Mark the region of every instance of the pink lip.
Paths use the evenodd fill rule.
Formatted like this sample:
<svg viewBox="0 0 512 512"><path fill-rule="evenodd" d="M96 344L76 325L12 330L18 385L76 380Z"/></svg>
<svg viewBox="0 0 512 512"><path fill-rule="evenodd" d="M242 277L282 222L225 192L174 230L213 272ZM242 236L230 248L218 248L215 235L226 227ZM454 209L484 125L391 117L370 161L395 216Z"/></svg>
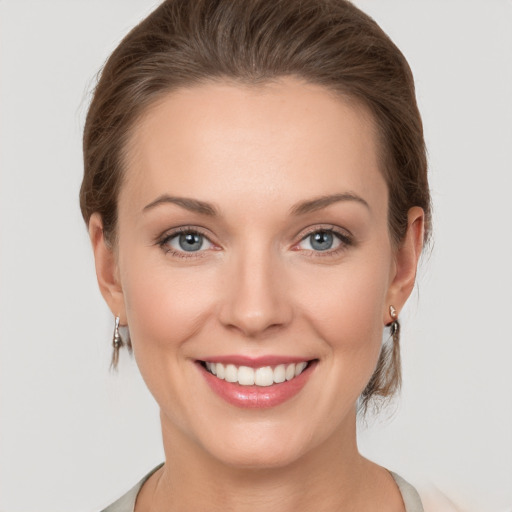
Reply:
<svg viewBox="0 0 512 512"><path fill-rule="evenodd" d="M242 408L270 408L281 404L298 394L308 381L314 370L318 361L313 361L308 366L299 376L292 379L292 380L266 387L256 386L243 386L237 383L231 383L216 377L209 372L199 363L197 365L206 381L213 391L227 402L235 406ZM253 364L247 364L247 359L236 356L236 360L245 359L243 363L228 361L224 356L222 360L208 359L211 362L219 362L256 367L267 366L271 366L284 363L282 358L267 358L249 359ZM304 361L304 359L285 358L287 363ZM277 359L277 364L273 361ZM262 365L261 361L265 361Z"/></svg>

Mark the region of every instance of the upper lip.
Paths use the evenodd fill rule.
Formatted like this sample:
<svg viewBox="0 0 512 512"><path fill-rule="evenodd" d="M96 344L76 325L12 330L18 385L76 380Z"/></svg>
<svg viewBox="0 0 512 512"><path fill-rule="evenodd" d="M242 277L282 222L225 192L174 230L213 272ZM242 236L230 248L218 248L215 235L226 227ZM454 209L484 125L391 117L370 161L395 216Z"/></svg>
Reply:
<svg viewBox="0 0 512 512"><path fill-rule="evenodd" d="M255 368L270 366L276 366L282 364L298 363L310 361L312 358L297 356L265 355L263 356L253 357L241 355L225 355L221 356L209 356L200 360L206 362L228 364L232 364L236 366L245 366Z"/></svg>

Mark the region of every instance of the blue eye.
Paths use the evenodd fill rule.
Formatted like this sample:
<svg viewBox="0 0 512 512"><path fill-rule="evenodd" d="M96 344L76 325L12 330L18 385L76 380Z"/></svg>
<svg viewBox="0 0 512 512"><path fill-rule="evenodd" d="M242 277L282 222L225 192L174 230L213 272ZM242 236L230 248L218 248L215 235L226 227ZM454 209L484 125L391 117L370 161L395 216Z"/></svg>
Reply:
<svg viewBox="0 0 512 512"><path fill-rule="evenodd" d="M203 244L203 237L196 233L190 233L186 234L181 234L177 237L180 248L186 251L195 251L200 250Z"/></svg>
<svg viewBox="0 0 512 512"><path fill-rule="evenodd" d="M310 235L310 243L313 249L321 251L327 250L332 248L334 241L334 237L332 233L328 232L321 231Z"/></svg>
<svg viewBox="0 0 512 512"><path fill-rule="evenodd" d="M299 245L303 249L317 251L326 251L336 249L341 246L343 242L340 235L338 235L332 231L326 230L319 230L310 234L303 239Z"/></svg>
<svg viewBox="0 0 512 512"><path fill-rule="evenodd" d="M176 252L196 252L211 248L212 246L211 242L202 234L192 231L185 231L169 236L161 245L168 246L171 251Z"/></svg>

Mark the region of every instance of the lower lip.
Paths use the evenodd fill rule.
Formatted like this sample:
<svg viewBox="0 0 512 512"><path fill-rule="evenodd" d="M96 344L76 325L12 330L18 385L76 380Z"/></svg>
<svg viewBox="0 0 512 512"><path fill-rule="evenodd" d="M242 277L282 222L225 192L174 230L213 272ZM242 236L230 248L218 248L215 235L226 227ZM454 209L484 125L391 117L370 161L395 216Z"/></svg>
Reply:
<svg viewBox="0 0 512 512"><path fill-rule="evenodd" d="M211 389L219 396L232 405L242 408L269 408L277 406L289 400L299 393L305 385L310 377L317 363L313 360L308 366L299 376L295 377L289 381L269 386L243 386L237 383L231 383L218 378L206 370L201 363L197 363L203 375Z"/></svg>

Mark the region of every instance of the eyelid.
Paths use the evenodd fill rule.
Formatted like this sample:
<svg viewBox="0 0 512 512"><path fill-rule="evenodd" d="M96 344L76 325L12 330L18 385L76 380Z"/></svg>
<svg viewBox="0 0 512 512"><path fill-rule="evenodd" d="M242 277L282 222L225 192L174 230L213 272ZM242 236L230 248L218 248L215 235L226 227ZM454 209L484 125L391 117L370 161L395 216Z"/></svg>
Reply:
<svg viewBox="0 0 512 512"><path fill-rule="evenodd" d="M304 229L298 236L300 242L312 234L323 231L326 232L331 232L339 237L343 240L353 242L354 237L350 231L344 228L335 225L329 224L321 224L319 225L315 225Z"/></svg>

